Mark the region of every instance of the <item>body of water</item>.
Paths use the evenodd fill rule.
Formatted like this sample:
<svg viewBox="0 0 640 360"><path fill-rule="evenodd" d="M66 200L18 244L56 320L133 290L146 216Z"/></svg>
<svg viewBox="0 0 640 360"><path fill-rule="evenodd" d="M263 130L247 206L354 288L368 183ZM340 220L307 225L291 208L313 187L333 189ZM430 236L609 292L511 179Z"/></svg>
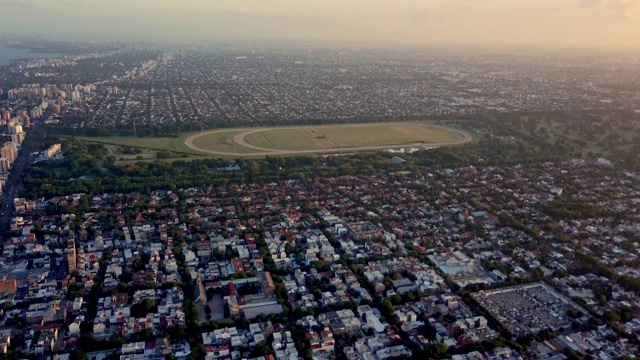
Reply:
<svg viewBox="0 0 640 360"><path fill-rule="evenodd" d="M60 54L42 53L31 52L25 49L15 48L0 44L0 66L9 65L12 60L21 59L27 59L50 58L56 58L62 56Z"/></svg>

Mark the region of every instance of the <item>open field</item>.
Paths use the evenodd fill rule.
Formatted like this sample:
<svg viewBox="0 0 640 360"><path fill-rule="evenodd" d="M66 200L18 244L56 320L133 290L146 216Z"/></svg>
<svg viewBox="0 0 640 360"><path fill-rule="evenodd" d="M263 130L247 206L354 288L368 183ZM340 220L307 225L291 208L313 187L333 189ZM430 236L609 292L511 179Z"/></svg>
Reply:
<svg viewBox="0 0 640 360"><path fill-rule="evenodd" d="M177 138L163 137L156 138L154 137L117 136L107 137L77 137L80 139L86 141L121 146L161 151L166 150L174 152L191 154L196 155L203 155L189 148L184 145L184 140L194 134L186 134Z"/></svg>
<svg viewBox="0 0 640 360"><path fill-rule="evenodd" d="M471 136L456 129L424 123L412 122L403 122L399 123L382 123L360 124L313 126L300 126L250 129L244 130L215 130L194 134L186 138L184 146L202 154L246 156L326 153L370 150L405 147L439 146L461 144L471 141Z"/></svg>
<svg viewBox="0 0 640 360"><path fill-rule="evenodd" d="M154 149L169 149L172 145L173 138L144 138L129 136L124 137L118 136L114 136L112 137L80 137L80 139L93 142L98 142L117 145L136 147Z"/></svg>
<svg viewBox="0 0 640 360"><path fill-rule="evenodd" d="M207 149L213 147L220 152L238 154L249 153L254 152L254 150L237 144L234 140L235 137L247 130L221 130L210 133L206 136L201 136L194 138L193 145L198 148Z"/></svg>

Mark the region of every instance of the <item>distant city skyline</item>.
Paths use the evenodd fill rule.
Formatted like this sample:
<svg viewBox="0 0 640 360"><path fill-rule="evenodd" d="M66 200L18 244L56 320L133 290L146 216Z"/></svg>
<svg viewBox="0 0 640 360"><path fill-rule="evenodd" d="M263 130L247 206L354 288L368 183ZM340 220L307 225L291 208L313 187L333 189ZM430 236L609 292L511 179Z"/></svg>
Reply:
<svg viewBox="0 0 640 360"><path fill-rule="evenodd" d="M371 43L376 44L423 45L443 44L466 45L494 45L570 47L615 47L640 49L640 0L403 0L399 1L377 0L219 0L215 1L195 0L128 0L0 0L0 8L5 16L0 26L0 33L18 33L80 36L147 37L168 37L221 40L292 40Z"/></svg>

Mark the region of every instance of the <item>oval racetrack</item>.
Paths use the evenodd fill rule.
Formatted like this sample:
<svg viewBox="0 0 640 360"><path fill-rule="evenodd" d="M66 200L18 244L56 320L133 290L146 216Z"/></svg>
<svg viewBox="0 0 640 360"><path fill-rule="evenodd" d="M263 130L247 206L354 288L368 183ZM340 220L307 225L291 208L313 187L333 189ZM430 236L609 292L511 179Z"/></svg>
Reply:
<svg viewBox="0 0 640 360"><path fill-rule="evenodd" d="M255 150L255 152L243 152L239 153L218 151L210 149L205 149L195 145L194 141L198 138L215 133L229 131L233 131L232 129L218 130L213 130L195 134L185 139L184 145L193 150L206 154L232 156L247 156L280 155L315 154L328 153L354 152L361 151L413 147L422 147L427 146L432 147L464 144L471 141L472 137L467 133L454 129L442 126L434 125L420 125L420 126L437 130L442 130L456 133L460 139L454 141L429 143L416 142L403 144L371 146L356 146L307 150L289 150L275 149L257 146L252 144L247 141L247 136L266 131L288 130L304 128L304 126L280 127L270 128L250 129L238 134L233 137L233 142L239 146L249 149ZM375 124L369 124L335 125L342 127L367 126L389 126L389 124L377 123Z"/></svg>

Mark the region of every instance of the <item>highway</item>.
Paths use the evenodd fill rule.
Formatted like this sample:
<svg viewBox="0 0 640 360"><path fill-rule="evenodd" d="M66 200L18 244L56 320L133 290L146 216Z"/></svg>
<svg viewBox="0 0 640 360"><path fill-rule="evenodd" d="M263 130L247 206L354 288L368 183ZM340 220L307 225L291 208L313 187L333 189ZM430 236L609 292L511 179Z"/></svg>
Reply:
<svg viewBox="0 0 640 360"><path fill-rule="evenodd" d="M9 229L11 217L13 210L13 199L18 196L18 191L21 185L22 174L26 165L30 159L30 155L32 151L31 146L33 135L44 123L44 119L47 119L50 114L48 111L40 120L34 121L28 131L25 139L10 172L9 178L3 189L3 192L1 197L4 202L0 214L0 233L2 236L3 240L7 240L6 235Z"/></svg>

